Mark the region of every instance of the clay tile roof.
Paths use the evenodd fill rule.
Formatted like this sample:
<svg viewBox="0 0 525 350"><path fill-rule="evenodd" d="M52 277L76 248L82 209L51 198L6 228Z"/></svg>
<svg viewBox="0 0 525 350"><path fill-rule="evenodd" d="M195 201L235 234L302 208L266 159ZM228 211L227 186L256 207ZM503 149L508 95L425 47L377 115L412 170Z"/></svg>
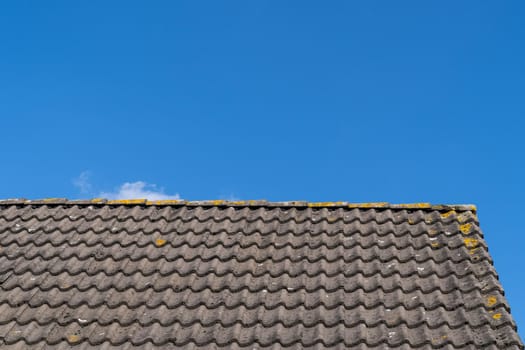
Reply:
<svg viewBox="0 0 525 350"><path fill-rule="evenodd" d="M524 349L480 229L475 207L468 205L446 205L331 202L327 203L244 201L240 202L206 201L201 202L128 200L124 201L51 199L34 201L16 199L0 201L0 347L13 349L162 348L313 348L400 349L473 348Z"/></svg>

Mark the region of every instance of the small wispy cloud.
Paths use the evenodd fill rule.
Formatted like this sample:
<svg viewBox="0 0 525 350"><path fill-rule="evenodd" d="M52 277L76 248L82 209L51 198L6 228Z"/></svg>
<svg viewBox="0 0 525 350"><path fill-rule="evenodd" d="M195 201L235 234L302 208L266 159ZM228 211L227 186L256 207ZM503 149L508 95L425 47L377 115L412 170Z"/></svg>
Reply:
<svg viewBox="0 0 525 350"><path fill-rule="evenodd" d="M89 171L82 171L79 176L73 179L73 185L79 189L80 193L85 194L90 194L92 191L92 186L90 182L90 175L91 175Z"/></svg>
<svg viewBox="0 0 525 350"><path fill-rule="evenodd" d="M135 182L126 182L119 187L115 192L101 192L99 196L102 198L111 199L140 199L157 200L180 199L180 194L166 194L163 188L159 188L154 184L149 184L140 180Z"/></svg>
<svg viewBox="0 0 525 350"><path fill-rule="evenodd" d="M140 199L157 200L180 199L180 195L178 193L172 194L165 193L164 189L154 184L151 184L144 181L126 182L117 187L114 191L102 191L95 189L91 181L91 171L83 171L77 177L72 180L73 185L78 188L81 195L92 197L95 196L108 199Z"/></svg>

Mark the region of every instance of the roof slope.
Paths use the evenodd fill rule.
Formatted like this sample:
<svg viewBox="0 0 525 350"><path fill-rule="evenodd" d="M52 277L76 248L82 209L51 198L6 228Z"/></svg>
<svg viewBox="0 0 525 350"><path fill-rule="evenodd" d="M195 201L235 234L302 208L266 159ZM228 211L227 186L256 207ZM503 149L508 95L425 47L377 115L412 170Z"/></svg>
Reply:
<svg viewBox="0 0 525 350"><path fill-rule="evenodd" d="M231 347L235 348L292 347L345 347L367 349L402 348L523 348L472 206L451 206L326 203L207 202L85 201L15 201L0 201L0 345L7 348L116 348Z"/></svg>

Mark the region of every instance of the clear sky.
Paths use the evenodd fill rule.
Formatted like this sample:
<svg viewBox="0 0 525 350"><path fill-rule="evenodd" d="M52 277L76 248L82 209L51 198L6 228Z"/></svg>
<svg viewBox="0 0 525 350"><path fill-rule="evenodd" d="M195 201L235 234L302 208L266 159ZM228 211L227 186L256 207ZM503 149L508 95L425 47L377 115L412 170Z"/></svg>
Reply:
<svg viewBox="0 0 525 350"><path fill-rule="evenodd" d="M478 205L480 221L523 339L525 335L524 183L525 71L525 2L519 1L21 1L3 1L0 5L0 184L0 198L31 198L54 197L80 198L144 195L159 198L180 196L185 199L248 199L371 202L376 201L396 202L471 203Z"/></svg>

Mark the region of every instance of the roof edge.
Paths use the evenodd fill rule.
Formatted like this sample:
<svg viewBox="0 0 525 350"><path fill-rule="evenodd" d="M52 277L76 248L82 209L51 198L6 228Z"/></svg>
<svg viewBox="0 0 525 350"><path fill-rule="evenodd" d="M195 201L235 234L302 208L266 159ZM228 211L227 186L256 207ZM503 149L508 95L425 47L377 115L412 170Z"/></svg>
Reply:
<svg viewBox="0 0 525 350"><path fill-rule="evenodd" d="M98 198L86 200L69 200L65 198L50 198L31 200L20 198L10 199L0 200L0 205L46 205L50 204L55 205L99 205L103 204L108 205L134 205L157 206L220 206L243 207L300 207L323 208L348 208L371 209L417 209L438 210L442 211L446 210L469 211L477 212L477 206L470 204L441 204L419 203L395 204L384 202L352 203L343 201L333 202L319 202L297 201L274 202L263 200L247 200L239 201L217 200L190 201L184 200L160 200L132 199L110 200L102 198Z"/></svg>

